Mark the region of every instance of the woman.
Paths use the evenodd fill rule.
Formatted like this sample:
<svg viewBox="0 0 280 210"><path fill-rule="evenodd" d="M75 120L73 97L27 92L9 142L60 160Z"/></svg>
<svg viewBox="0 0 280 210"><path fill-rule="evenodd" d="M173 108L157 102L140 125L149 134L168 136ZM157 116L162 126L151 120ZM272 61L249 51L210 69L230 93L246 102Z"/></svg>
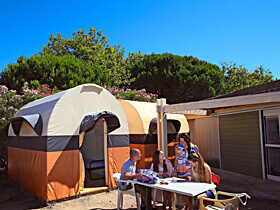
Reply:
<svg viewBox="0 0 280 210"><path fill-rule="evenodd" d="M198 153L193 153L188 156L188 161L191 167L191 181L197 182L210 183L211 183L211 170L208 164L204 162L204 160L202 156ZM198 197L198 201L201 197L214 198L216 193L215 189L211 189L202 194L201 193ZM191 198L187 196L183 196L183 199L185 203L185 209L187 209L187 206L191 208L192 207Z"/></svg>
<svg viewBox="0 0 280 210"><path fill-rule="evenodd" d="M174 170L172 176L177 176L181 178L189 179L188 176L191 172L190 171L190 166L187 160L189 155L192 153L199 152L197 145L193 145L195 144L191 143L191 139L189 135L184 133L179 135L179 144L175 146L175 153Z"/></svg>
<svg viewBox="0 0 280 210"><path fill-rule="evenodd" d="M162 150L158 149L154 152L153 157L153 162L150 169L159 174L160 177L166 178L171 176L173 171L173 167L171 162L170 161L166 161L165 156ZM168 201L169 208L171 208L171 193L166 191L163 191L163 209L166 209L166 202Z"/></svg>

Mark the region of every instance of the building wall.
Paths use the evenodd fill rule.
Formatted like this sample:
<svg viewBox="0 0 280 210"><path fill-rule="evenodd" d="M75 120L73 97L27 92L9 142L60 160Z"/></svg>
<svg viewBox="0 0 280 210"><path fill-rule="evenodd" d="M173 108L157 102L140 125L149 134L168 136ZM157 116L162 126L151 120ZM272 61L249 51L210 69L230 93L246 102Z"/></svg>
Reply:
<svg viewBox="0 0 280 210"><path fill-rule="evenodd" d="M262 164L261 145L260 134L259 111L253 111L251 112L247 112L235 114L223 115L219 116L219 128L220 140L221 162L221 167L222 169L251 176L262 178Z"/></svg>
<svg viewBox="0 0 280 210"><path fill-rule="evenodd" d="M219 155L219 139L218 130L219 132L218 125L218 117L206 117L204 118L195 119L191 120L188 120L190 128L190 133L193 143L197 145L200 153L208 164L210 165L210 167L220 168Z"/></svg>

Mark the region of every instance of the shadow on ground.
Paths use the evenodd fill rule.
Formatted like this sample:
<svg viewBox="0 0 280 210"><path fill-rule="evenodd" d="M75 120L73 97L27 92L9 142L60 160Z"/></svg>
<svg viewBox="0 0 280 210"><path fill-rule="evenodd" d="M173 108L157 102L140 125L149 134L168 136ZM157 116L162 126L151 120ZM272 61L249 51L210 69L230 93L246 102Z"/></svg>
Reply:
<svg viewBox="0 0 280 210"><path fill-rule="evenodd" d="M15 209L19 210L21 209L25 209L40 208L45 207L38 199L36 196L30 193L21 187L9 180L7 176L3 174L0 174L0 190L1 194L0 199L0 209L11 209L11 210Z"/></svg>

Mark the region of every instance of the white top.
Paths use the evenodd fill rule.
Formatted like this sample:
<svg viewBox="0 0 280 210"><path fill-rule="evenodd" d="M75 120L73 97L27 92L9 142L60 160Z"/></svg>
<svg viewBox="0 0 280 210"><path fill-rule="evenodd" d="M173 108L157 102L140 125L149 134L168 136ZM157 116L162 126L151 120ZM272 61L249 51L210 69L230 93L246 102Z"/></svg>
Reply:
<svg viewBox="0 0 280 210"><path fill-rule="evenodd" d="M194 170L193 166L191 169L193 174L193 176L195 180L195 182L199 182L199 180L198 173L194 171Z"/></svg>
<svg viewBox="0 0 280 210"><path fill-rule="evenodd" d="M173 167L171 162L169 161L166 162L167 166L167 168L168 172L167 170L168 177L171 177L173 171ZM159 166L159 172L163 172L164 168L163 170L163 167ZM153 162L150 169L153 170Z"/></svg>

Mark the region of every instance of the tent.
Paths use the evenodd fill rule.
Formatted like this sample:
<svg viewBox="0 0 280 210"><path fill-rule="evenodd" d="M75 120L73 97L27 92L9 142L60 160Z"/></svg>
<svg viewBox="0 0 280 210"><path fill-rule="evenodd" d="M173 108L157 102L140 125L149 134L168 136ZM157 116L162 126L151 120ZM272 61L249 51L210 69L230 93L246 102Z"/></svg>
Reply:
<svg viewBox="0 0 280 210"><path fill-rule="evenodd" d="M11 180L33 193L44 200L49 201L79 195L80 191L83 190L84 179L90 178L90 184L103 184L110 187L115 187L116 184L112 176L114 172L119 172L122 165L129 156L129 149L128 123L124 112L118 101L105 89L97 85L91 84L84 84L38 100L29 103L21 108L11 121L8 133L8 175Z"/></svg>
<svg viewBox="0 0 280 210"><path fill-rule="evenodd" d="M137 168L150 168L154 151L158 148L157 129L157 120L156 103L143 102L126 100L119 100L120 103L126 115L129 127L129 131L130 145L131 148L137 148L141 151L142 157L137 163ZM175 158L174 149L174 142L176 137L178 133L189 133L189 125L184 115L180 114L167 114L167 121L168 143L168 159L172 161L172 164Z"/></svg>

